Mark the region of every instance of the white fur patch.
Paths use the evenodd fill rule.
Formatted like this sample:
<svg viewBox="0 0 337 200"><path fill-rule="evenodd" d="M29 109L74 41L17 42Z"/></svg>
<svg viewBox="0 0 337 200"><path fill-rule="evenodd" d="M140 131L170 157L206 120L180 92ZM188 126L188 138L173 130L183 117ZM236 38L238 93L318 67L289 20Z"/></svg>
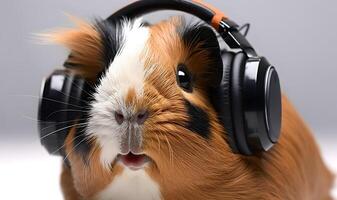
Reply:
<svg viewBox="0 0 337 200"><path fill-rule="evenodd" d="M144 60L142 57L146 51L147 42L150 35L149 28L141 26L141 20L139 19L134 22L125 21L123 28L123 33L124 39L122 46L109 67L104 77L102 78L94 96L95 100L92 104L87 134L96 138L101 148L101 152L100 159L103 166L108 168L121 151L121 136L126 133L128 127L126 123L119 125L116 121L114 115L114 111L121 111L125 116L131 114L133 108L127 107L125 103L126 96L130 89L134 89L138 98L143 95L143 89L144 81L149 72L144 70ZM102 191L97 195L97 199L102 200L120 199L127 200L131 200L135 199L142 200L156 200L161 198L159 186L156 182L151 179L143 169L135 171L129 169L125 167L121 175L116 176L112 182Z"/></svg>
<svg viewBox="0 0 337 200"><path fill-rule="evenodd" d="M125 107L125 98L128 92L131 88L135 89L137 97L141 97L143 94L143 87L146 74L144 67L144 60L142 56L146 49L148 39L150 35L148 26L143 28L141 19L138 19L133 22L125 21L122 27L123 31L124 40L122 43L122 47L117 54L108 69L104 77L102 78L94 96L95 100L92 104L87 134L96 138L102 150L101 157L101 161L104 166L108 167L120 152L121 134L125 133L127 128L125 124L119 125L117 123L114 116L114 111L121 111L125 115L130 114L132 108Z"/></svg>
<svg viewBox="0 0 337 200"><path fill-rule="evenodd" d="M147 174L144 170L133 171L127 168L125 168L122 173L122 174L116 177L113 182L97 195L97 199L102 200L114 200L112 199L121 200L157 200L161 199L161 195L158 184L153 181Z"/></svg>

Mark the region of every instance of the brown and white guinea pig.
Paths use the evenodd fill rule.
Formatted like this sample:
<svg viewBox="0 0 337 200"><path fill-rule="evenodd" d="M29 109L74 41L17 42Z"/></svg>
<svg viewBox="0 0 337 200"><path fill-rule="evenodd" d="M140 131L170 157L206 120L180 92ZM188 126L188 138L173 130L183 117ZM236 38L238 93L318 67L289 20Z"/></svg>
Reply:
<svg viewBox="0 0 337 200"><path fill-rule="evenodd" d="M50 38L55 42L65 45L71 52L68 62L77 65L73 69L95 85L91 100L84 116L85 123L81 123L70 131L65 141L65 160L61 177L61 183L65 199L69 200L82 199L115 199L119 200L138 199L142 200L157 199L169 200L174 199L252 199L329 200L332 181L332 175L324 165L315 141L309 130L286 97L282 98L283 107L281 135L279 141L270 151L249 157L234 153L228 144L226 132L219 119L216 107L211 100L216 94L212 92L219 82L218 67L221 63L220 50L216 35L210 27L201 23L187 23L180 16L152 25L144 25L141 19L130 21L124 20L113 23L98 20L94 23L87 23L76 19L78 27L55 32Z"/></svg>

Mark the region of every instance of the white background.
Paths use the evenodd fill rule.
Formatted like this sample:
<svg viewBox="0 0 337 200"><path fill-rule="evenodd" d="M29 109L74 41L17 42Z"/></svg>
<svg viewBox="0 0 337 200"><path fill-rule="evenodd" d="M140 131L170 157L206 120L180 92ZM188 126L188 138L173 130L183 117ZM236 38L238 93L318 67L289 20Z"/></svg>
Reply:
<svg viewBox="0 0 337 200"><path fill-rule="evenodd" d="M5 155L0 157L0 199L7 200L24 200L22 199L33 200L58 200L63 199L60 190L59 179L61 167L61 158L59 157L51 156L42 148L38 142L30 144L18 144L18 146L1 146L0 151L1 155ZM326 140L319 141L322 148L324 158L329 167L336 173L337 171L337 146L330 141ZM337 200L337 186L336 184L333 194L336 199Z"/></svg>

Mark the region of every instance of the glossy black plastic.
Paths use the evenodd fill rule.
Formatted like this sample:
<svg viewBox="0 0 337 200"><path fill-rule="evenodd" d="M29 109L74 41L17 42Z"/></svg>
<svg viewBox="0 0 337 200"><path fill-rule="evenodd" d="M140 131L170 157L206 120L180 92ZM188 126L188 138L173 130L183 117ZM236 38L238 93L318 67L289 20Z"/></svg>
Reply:
<svg viewBox="0 0 337 200"><path fill-rule="evenodd" d="M282 109L280 83L278 75L276 70L274 67L270 67L267 73L266 79L265 106L266 106L265 111L267 127L269 134L269 138L273 143L277 142L280 136L281 126L282 113Z"/></svg>
<svg viewBox="0 0 337 200"><path fill-rule="evenodd" d="M220 23L219 29L218 32L219 32L221 36L230 48L235 49L241 49L245 52L248 57L257 57L257 55L253 47L252 46L245 37L241 33L238 29L239 27L236 23L228 19L223 19Z"/></svg>
<svg viewBox="0 0 337 200"><path fill-rule="evenodd" d="M42 143L50 153L58 155L63 154L63 149L61 148L68 133L71 127L71 125L75 123L75 120L81 112L77 111L82 108L81 102L83 102L84 92L86 88L84 79L74 75L64 70L55 70L42 84L42 89L39 102L38 120L39 120L38 126Z"/></svg>
<svg viewBox="0 0 337 200"><path fill-rule="evenodd" d="M123 17L129 18L133 18L139 16L156 11L163 10L177 10L192 14L198 17L208 23L210 23L215 13L208 8L196 2L189 1L183 0L140 0L142 1L137 1L130 4L112 14L107 20L112 21L119 19Z"/></svg>
<svg viewBox="0 0 337 200"><path fill-rule="evenodd" d="M250 149L249 155L250 154L260 151L266 151L270 149L279 137L281 124L281 94L280 85L277 73L274 67L270 65L264 57L257 59L248 59L243 79L243 113L245 124L247 143Z"/></svg>

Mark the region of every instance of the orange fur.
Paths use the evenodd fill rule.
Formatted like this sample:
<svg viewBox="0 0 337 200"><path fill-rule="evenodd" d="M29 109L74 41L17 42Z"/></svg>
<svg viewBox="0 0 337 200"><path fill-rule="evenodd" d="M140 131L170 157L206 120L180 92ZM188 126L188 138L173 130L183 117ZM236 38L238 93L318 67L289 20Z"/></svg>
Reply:
<svg viewBox="0 0 337 200"><path fill-rule="evenodd" d="M279 142L271 151L252 157L248 157L232 153L230 147L223 138L224 130L217 118L217 115L205 93L203 85L207 84L206 79L196 83L199 87L191 94L181 91L176 83L175 74L175 67L181 62L187 63L193 73L200 74L207 72L205 68L210 60L206 51L202 51L198 54L191 57L188 52L194 47L185 46L175 30L182 22L177 19L160 23L151 27L151 36L148 45L150 51L145 54L147 68L153 67L153 74L146 81L144 87L144 95L143 99L137 99L133 90L129 91L126 101L133 104L138 108L145 107L149 110L150 116L144 125L143 131L144 143L144 151L153 161L146 170L153 179L159 183L163 199L167 200L174 199L255 199L296 200L301 199L324 200L330 198L329 191L332 185L332 176L322 161L317 145L310 131L284 95L282 99L283 107L283 119L281 135ZM77 191L64 189L67 199L73 199L71 192L78 193L85 199L94 198L97 193L105 188L123 169L118 165L112 165L111 169L106 169L101 166L99 158L100 150L94 139L91 144L95 147L91 150L88 163L84 162L80 155L73 151L74 129L66 139L66 150L71 167L71 172L64 168L62 182L64 187L69 187L69 181L73 180L74 187ZM211 137L207 140L185 128L188 118L184 104L184 98L207 112L210 119ZM77 29L62 36L62 38L69 38L67 44L74 43L70 48L77 48L75 43L80 41L75 38L85 38L89 35L99 41L95 32L89 25L85 25L87 31ZM91 62L98 58L100 45L98 41L97 47L81 46L81 52L86 49L97 50L96 54L92 52L87 59ZM89 69L95 71L99 69Z"/></svg>
<svg viewBox="0 0 337 200"><path fill-rule="evenodd" d="M79 200L80 198L80 196L77 191L74 187L74 184L72 175L69 167L64 164L62 166L61 181L61 185L62 191L66 200Z"/></svg>
<svg viewBox="0 0 337 200"><path fill-rule="evenodd" d="M70 16L70 19L75 23L77 27L68 29L61 29L48 34L41 35L48 41L54 43L60 44L70 49L72 56L71 58L68 58L68 62L81 66L73 70L73 71L88 79L89 80L94 81L98 73L103 70L102 51L102 42L98 32L92 25L74 17Z"/></svg>

